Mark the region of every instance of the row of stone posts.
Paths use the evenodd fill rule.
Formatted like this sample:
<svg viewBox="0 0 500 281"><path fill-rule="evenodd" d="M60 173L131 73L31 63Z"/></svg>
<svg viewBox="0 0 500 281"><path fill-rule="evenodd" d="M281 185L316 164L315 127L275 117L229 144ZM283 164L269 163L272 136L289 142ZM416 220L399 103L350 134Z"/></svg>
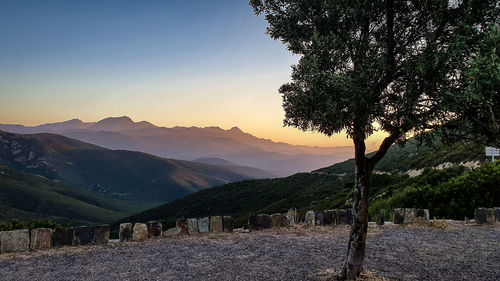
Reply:
<svg viewBox="0 0 500 281"><path fill-rule="evenodd" d="M41 250L48 249L52 247L65 246L88 245L92 244L95 245L106 244L109 239L110 229L109 225L101 225L99 226L62 227L54 230L50 229L50 228L24 229L0 232L0 253L4 253L34 250Z"/></svg>
<svg viewBox="0 0 500 281"><path fill-rule="evenodd" d="M161 222L151 221L147 223L124 223L120 224L119 235L119 242L140 241L150 238L154 239L156 238L180 235L191 235L210 232L215 233L227 232L232 234L234 227L234 222L232 216L210 216L212 217L198 218L181 218L176 220L176 227L171 228L163 231Z"/></svg>
<svg viewBox="0 0 500 281"><path fill-rule="evenodd" d="M337 209L333 210L327 210L318 212L308 211L305 215L304 221L307 226L326 225L330 225L351 224L353 217L351 209ZM249 216L248 227L255 230L264 229L274 227L286 227L294 224L298 221L297 218L289 213L277 213L272 215L262 214Z"/></svg>

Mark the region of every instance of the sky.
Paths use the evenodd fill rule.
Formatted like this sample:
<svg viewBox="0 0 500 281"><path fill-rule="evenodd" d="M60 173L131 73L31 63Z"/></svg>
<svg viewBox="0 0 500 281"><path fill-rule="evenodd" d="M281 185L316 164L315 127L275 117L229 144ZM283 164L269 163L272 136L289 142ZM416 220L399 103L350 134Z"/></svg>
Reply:
<svg viewBox="0 0 500 281"><path fill-rule="evenodd" d="M282 98L278 92L280 85L290 81L291 65L296 63L299 57L289 53L281 42L273 40L265 33L267 24L262 15L257 18L247 0L215 0L109 1L54 1L0 0L0 123L35 125L78 118L84 121L95 121L112 116L128 116L137 121L146 120L158 126L217 126L227 129L235 126L258 137L295 144L322 146L336 146L353 145L343 133L332 137L283 126ZM382 135L378 134L367 141L368 147L375 147Z"/></svg>

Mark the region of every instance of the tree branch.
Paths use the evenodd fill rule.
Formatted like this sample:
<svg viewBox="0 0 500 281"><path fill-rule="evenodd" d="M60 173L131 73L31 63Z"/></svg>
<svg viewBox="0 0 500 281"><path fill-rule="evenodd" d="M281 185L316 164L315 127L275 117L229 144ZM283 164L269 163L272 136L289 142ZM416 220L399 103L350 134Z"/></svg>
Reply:
<svg viewBox="0 0 500 281"><path fill-rule="evenodd" d="M379 149L369 160L371 163L372 167L382 159L385 155L390 147L400 136L400 134L391 134L390 136L386 137L379 147Z"/></svg>

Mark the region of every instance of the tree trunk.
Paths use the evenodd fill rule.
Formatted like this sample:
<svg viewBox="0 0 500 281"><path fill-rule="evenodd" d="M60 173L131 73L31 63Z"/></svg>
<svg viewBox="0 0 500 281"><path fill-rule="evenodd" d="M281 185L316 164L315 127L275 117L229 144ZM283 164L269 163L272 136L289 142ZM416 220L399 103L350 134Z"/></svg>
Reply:
<svg viewBox="0 0 500 281"><path fill-rule="evenodd" d="M351 228L347 252L347 258L342 271L342 280L347 280L356 279L360 274L363 268L363 264L365 255L365 247L368 221L369 194L371 181L372 167L370 160L365 155L365 147L364 140L358 141L355 140L355 195L353 201L353 222Z"/></svg>

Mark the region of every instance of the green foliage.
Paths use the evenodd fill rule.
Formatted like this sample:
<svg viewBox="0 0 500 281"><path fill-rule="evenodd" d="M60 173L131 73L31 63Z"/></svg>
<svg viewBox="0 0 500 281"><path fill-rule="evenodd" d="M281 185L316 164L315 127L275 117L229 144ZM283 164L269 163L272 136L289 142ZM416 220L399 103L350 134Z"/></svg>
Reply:
<svg viewBox="0 0 500 281"><path fill-rule="evenodd" d="M54 229L61 226L60 224L54 223L49 220L37 220L29 222L20 222L19 220L15 219L11 219L11 221L7 223L4 223L0 222L0 231L5 231L21 229L25 229L46 228L50 228Z"/></svg>
<svg viewBox="0 0 500 281"><path fill-rule="evenodd" d="M404 142L407 132L421 133L433 127L442 127L459 116L463 116L465 107L469 106L466 97L467 82L465 73L471 66L471 62L476 56L478 47L487 36L487 32L498 19L499 9L497 1L460 1L451 3L439 0L422 2L400 1L336 0L332 1L312 0L253 0L249 1L256 14L264 14L269 24L267 31L272 38L281 40L291 52L300 55L299 64L292 66L292 82L284 84L280 89L285 113L285 124L305 130L313 130L329 135L345 130L353 139L364 139L375 130L374 123L378 123L381 129L396 137L396 141ZM481 91L476 91L476 95L481 95Z"/></svg>
<svg viewBox="0 0 500 281"><path fill-rule="evenodd" d="M375 168L377 171L390 172L398 171L405 172L411 169L424 169L430 167L435 167L443 163L449 162L454 164L471 161L482 161L486 159L484 153L484 145L469 142L465 143L458 142L448 146L442 144L440 140L435 140L426 146L420 146L418 140L412 138L403 146L394 145L390 147L385 156L377 164ZM350 159L340 163L316 171L332 174L354 173L354 159ZM372 156L373 152L367 155Z"/></svg>
<svg viewBox="0 0 500 281"><path fill-rule="evenodd" d="M477 48L478 55L467 72L467 76L469 79L466 93L469 106L465 108L466 112L463 116L471 116L474 118L463 118L459 120L461 127L466 127L466 130L478 135L486 136L488 143L500 146L500 127L499 125L500 111L500 28L498 22L492 28L485 38Z"/></svg>
<svg viewBox="0 0 500 281"><path fill-rule="evenodd" d="M465 217L473 218L474 210L478 207L494 207L500 205L500 162L493 164L485 163L479 168L475 170L465 172L465 168L454 168L442 170L432 170L414 179L410 185L402 189L396 190L387 198L375 201L370 205L369 215L371 219L375 219L380 210L386 210L386 216L389 216L394 208L425 208L430 210L431 216L438 218L456 219L461 220Z"/></svg>

